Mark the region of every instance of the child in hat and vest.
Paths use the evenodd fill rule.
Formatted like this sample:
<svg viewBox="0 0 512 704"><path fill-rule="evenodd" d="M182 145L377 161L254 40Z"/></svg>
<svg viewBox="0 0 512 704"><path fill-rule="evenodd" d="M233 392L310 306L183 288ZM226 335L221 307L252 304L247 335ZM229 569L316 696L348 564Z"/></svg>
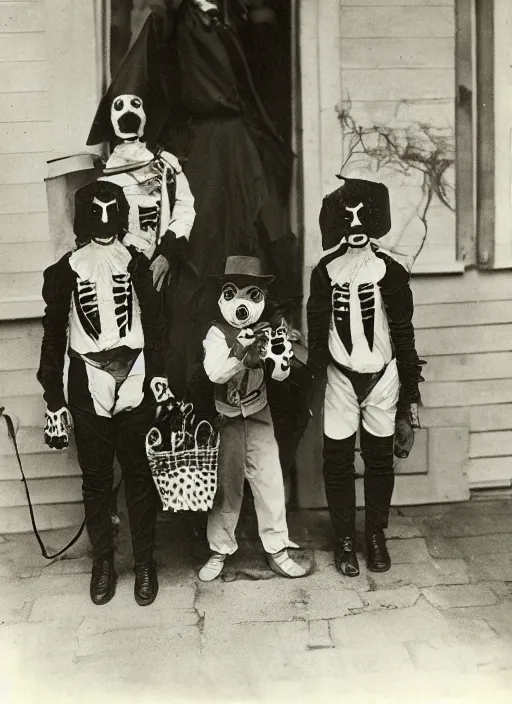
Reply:
<svg viewBox="0 0 512 704"><path fill-rule="evenodd" d="M217 493L208 520L207 535L212 554L199 573L199 579L210 582L221 574L227 556L233 554L237 548L235 533L242 505L244 480L249 480L253 494L259 533L270 568L280 576L295 578L306 576L307 570L289 556L288 548L299 548L289 539L286 517L284 486L278 448L267 398L265 378L267 370L275 380L283 381L289 376L292 348L284 326L274 330L261 320L265 307L266 287L274 277L262 275L260 259L254 257L232 256L227 259L219 303L221 318L212 324L203 342L205 372L214 385L216 410L222 416Z"/></svg>

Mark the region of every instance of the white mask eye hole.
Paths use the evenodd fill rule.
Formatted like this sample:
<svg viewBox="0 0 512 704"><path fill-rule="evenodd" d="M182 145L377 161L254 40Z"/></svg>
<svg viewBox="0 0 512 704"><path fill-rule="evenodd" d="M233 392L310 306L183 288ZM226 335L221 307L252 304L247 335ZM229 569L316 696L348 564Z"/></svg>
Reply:
<svg viewBox="0 0 512 704"><path fill-rule="evenodd" d="M116 111L120 111L123 109L124 105L124 101L120 98L116 99L113 105L113 106Z"/></svg>
<svg viewBox="0 0 512 704"><path fill-rule="evenodd" d="M252 288L248 291L249 298L256 303L260 303L263 299L264 295L262 290L256 287Z"/></svg>
<svg viewBox="0 0 512 704"><path fill-rule="evenodd" d="M142 101L138 98L133 98L131 101L131 106L137 109L139 109L142 105Z"/></svg>
<svg viewBox="0 0 512 704"><path fill-rule="evenodd" d="M224 299L224 300L229 301L233 300L238 292L238 289L232 284L228 284L223 287L222 291L222 295Z"/></svg>

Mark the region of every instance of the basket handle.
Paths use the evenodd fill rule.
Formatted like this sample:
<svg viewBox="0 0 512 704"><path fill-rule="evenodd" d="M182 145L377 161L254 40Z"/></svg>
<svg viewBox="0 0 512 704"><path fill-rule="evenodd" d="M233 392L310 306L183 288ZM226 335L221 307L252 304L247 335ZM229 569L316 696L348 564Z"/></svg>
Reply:
<svg viewBox="0 0 512 704"><path fill-rule="evenodd" d="M211 423L206 420L202 420L197 426L194 434L195 446L196 450L198 450L198 432L200 428L204 425L208 427L209 431L209 435L208 444L210 447L211 443L211 439L215 436L215 432Z"/></svg>

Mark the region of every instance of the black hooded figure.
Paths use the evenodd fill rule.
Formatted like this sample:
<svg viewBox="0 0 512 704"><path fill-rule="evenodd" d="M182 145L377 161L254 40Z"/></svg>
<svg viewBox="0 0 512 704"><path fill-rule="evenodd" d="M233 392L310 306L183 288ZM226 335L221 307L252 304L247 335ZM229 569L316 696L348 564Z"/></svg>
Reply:
<svg viewBox="0 0 512 704"><path fill-rule="evenodd" d="M367 566L372 571L385 571L391 566L384 533L387 524L394 485L393 454L406 457L412 446L421 398L418 387L422 362L417 356L413 323L413 304L409 272L392 254L381 247L379 241L391 228L389 195L385 185L365 180L342 178L342 186L324 198L320 218L324 254L312 273L310 298L307 305L308 321L309 365L318 374L327 373L324 407L324 476L327 501L337 540L335 563L338 570L347 576L357 576L359 569L355 549L355 519L356 509L354 460L356 433L360 429L361 449L365 467L364 482L365 498Z"/></svg>
<svg viewBox="0 0 512 704"><path fill-rule="evenodd" d="M100 125L106 124L108 107L115 95L132 92L133 81L146 86L140 89L148 118L145 133L146 144L153 150L157 144L179 157L195 200L196 218L189 238L188 257L203 283L185 272L166 294L167 329L167 371L172 390L182 397L188 392L187 379L199 395L212 401L213 389L204 376L201 342L211 320L215 317L218 295L206 281L221 274L226 260L231 255L258 256L275 279L269 294L289 321L300 310L300 280L297 239L290 231L288 205L293 155L283 131L289 130L289 106L276 115L277 129L263 103L280 95L283 106L290 91L285 78L292 70L286 63L287 47L279 41L275 26L254 23L254 3L236 1L183 0L178 9L169 11L166 38L160 17L152 14L122 64L100 106L88 143L113 139ZM280 445L283 469L291 467L299 439L309 416L304 401L309 374L301 364L295 365L286 392L269 387L272 411L276 414L276 435L284 440ZM280 3L275 3L274 18L290 23ZM251 69L257 69L259 81L254 79Z"/></svg>
<svg viewBox="0 0 512 704"><path fill-rule="evenodd" d="M130 206L121 187L108 181L97 181L79 188L75 195L74 229L77 247L45 270L42 295L46 305L43 320L44 331L37 377L43 388L46 405L44 442L55 451L68 446L70 429L73 425L79 464L81 469L85 520L93 551L93 560L90 590L91 600L98 605L106 604L115 594L114 539L110 509L115 457L119 462L123 476L132 542L135 574L134 595L138 605L150 605L158 594L158 581L153 556L158 499L146 455L145 438L157 412L157 403L164 407L174 406L166 378L162 350L163 322L159 313L159 294L154 288L148 258L131 246L125 246Z"/></svg>

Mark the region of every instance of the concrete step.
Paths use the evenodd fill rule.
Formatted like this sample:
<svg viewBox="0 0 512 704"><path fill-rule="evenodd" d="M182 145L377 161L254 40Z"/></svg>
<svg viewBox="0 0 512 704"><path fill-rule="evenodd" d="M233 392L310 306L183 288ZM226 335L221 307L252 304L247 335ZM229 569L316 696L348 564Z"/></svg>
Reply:
<svg viewBox="0 0 512 704"><path fill-rule="evenodd" d="M27 479L39 479L65 477L79 477L81 473L78 463L76 452L63 450L45 453L37 453L21 455L21 459L23 470ZM18 463L16 458L13 454L0 456L0 482L4 481L21 480L21 475ZM3 484L0 491L3 491Z"/></svg>
<svg viewBox="0 0 512 704"><path fill-rule="evenodd" d="M16 432L16 437L19 451L21 455L42 454L50 454L54 457L70 452L76 454L76 451L73 432L71 433L70 440L70 444L69 449L57 452L48 447L44 442L44 433L42 427L28 426L20 426ZM13 444L7 433L4 425L4 431L0 426L0 456L6 455L9 456L14 454Z"/></svg>
<svg viewBox="0 0 512 704"><path fill-rule="evenodd" d="M38 479L33 479L29 484L29 489L33 505L50 504L60 504L76 503L81 501L81 477L70 476L72 477L58 477ZM0 495L0 509L19 506L26 506L27 500L23 483L19 480L2 481Z"/></svg>
<svg viewBox="0 0 512 704"><path fill-rule="evenodd" d="M36 506L34 510L37 526L39 530L51 530L80 525L83 519L84 511L81 500L80 502L64 504L47 504ZM19 533L32 532L32 527L28 507L25 502L23 506L5 507L0 510L0 534Z"/></svg>

